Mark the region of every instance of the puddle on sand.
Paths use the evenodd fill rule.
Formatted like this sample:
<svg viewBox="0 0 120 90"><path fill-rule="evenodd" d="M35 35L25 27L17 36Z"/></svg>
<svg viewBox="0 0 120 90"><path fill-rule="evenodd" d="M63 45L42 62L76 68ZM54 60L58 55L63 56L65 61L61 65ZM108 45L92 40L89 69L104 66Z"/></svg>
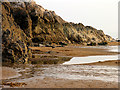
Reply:
<svg viewBox="0 0 120 90"><path fill-rule="evenodd" d="M108 61L113 60L118 60L118 58L120 54L116 55L101 55L93 56L79 57L74 57L69 61L62 64L66 65L77 64L81 64L92 63L102 61L106 61L110 60ZM119 52L118 48L119 50L120 48L120 46L99 46L91 47L93 46L89 47L90 46L86 47L80 47L83 48L89 48L87 47L92 48L96 48L107 49L109 51L115 52Z"/></svg>
<svg viewBox="0 0 120 90"><path fill-rule="evenodd" d="M23 82L23 81L34 77L39 76L43 73L43 70L48 69L46 68L50 65L40 65L42 64L38 65L39 64L35 65L29 64L23 65L25 64L19 64L18 66L14 65L11 65L11 68L14 68L19 74L19 76L17 77L12 77L9 79L4 79L3 82ZM39 71L39 75L38 73Z"/></svg>
<svg viewBox="0 0 120 90"><path fill-rule="evenodd" d="M102 61L114 60L118 60L118 55L102 55L98 56L93 56L79 57L73 57L70 61L63 63L64 65L77 64L81 64L92 63Z"/></svg>

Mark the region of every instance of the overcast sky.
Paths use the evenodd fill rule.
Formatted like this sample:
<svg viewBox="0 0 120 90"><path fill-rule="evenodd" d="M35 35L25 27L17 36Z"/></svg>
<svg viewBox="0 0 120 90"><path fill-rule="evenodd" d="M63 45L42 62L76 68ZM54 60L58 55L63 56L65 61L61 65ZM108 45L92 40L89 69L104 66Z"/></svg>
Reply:
<svg viewBox="0 0 120 90"><path fill-rule="evenodd" d="M42 6L46 9L54 11L65 20L69 22L79 23L83 23L86 26L91 26L98 29L99 31L100 29L102 30L107 34L115 38L119 37L118 36L118 1L120 1L120 0L33 0L38 4Z"/></svg>

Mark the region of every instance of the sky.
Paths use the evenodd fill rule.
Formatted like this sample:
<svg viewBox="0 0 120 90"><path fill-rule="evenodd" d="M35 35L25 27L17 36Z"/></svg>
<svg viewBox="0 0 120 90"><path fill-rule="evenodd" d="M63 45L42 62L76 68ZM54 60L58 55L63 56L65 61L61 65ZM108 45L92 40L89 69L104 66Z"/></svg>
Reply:
<svg viewBox="0 0 120 90"><path fill-rule="evenodd" d="M62 17L65 21L77 23L81 23L85 25L86 26L91 26L99 30L103 30L105 33L106 34L111 36L116 39L117 37L118 39L118 3L120 0L34 0L36 3L42 6L43 6L43 8L50 10L55 11L56 14Z"/></svg>

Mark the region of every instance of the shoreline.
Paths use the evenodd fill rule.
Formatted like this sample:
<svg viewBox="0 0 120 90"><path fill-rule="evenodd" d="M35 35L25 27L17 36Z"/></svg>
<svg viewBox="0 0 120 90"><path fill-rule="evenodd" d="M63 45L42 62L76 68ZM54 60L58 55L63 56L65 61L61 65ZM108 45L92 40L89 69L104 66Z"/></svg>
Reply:
<svg viewBox="0 0 120 90"><path fill-rule="evenodd" d="M118 87L117 82L106 82L99 80L72 80L58 79L50 77L47 77L43 79L38 78L34 79L36 80L32 79L29 81L25 81L26 85L21 88L116 88ZM62 48L58 47L53 49L50 47L31 47L31 49L35 51L41 52L43 53L36 53L39 54L44 54L50 56L55 56L53 55L62 56L72 56L72 57L76 56L80 57L81 55L81 57L88 56L105 55L115 55L119 53L115 52L111 52L107 51L107 49L90 48L77 48L61 47ZM110 61L108 60L109 61L99 62L92 63L86 64L78 64L81 65L89 65L106 66L118 66L118 60L114 60ZM14 73L11 73L10 77L16 76L15 75L15 74L14 70L15 69L10 69L10 71L8 66L6 70L9 70L9 74L10 72L14 72ZM4 75L6 73L2 73L4 77L5 76L8 74ZM50 51L53 53L47 53L45 52L49 52ZM95 85L96 82L99 85ZM3 69L2 72L5 72ZM7 78L8 77L4 78L7 79ZM7 67L2 67L5 68ZM14 76L11 76L12 75ZM65 85L67 86L64 86Z"/></svg>
<svg viewBox="0 0 120 90"><path fill-rule="evenodd" d="M45 77L47 78L40 79L36 79L28 80L26 83L28 84L23 88L29 88L27 87L32 88L118 88L118 83L116 82L106 82L99 80L69 80L61 79L53 78Z"/></svg>
<svg viewBox="0 0 120 90"><path fill-rule="evenodd" d="M78 65L95 65L108 66L119 66L120 62L119 60L106 60L108 61L102 61L93 63L81 64Z"/></svg>
<svg viewBox="0 0 120 90"><path fill-rule="evenodd" d="M67 47L57 47L53 49L52 47L30 47L30 48L33 52L33 54L41 54L50 55L65 56L78 57L89 56L104 55L115 55L119 53L117 52L108 51L107 49L97 48L78 48L66 46Z"/></svg>
<svg viewBox="0 0 120 90"><path fill-rule="evenodd" d="M0 79L4 79L2 80L7 79L16 78L20 76L20 74L14 69L10 67L2 67L2 77Z"/></svg>

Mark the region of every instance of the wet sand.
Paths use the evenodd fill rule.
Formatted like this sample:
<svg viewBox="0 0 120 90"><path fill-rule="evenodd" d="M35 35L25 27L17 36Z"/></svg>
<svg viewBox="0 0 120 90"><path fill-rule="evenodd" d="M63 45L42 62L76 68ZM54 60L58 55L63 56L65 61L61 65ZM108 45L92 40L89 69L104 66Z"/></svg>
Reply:
<svg viewBox="0 0 120 90"><path fill-rule="evenodd" d="M39 53L42 54L44 53L45 54L45 53L47 54L45 55L50 55L51 54L51 55L64 56L80 57L87 56L103 55L114 55L119 53L115 52L108 52L107 49L104 49L100 48L102 49L98 48L86 48L88 47L84 48L77 48L74 46L68 46L64 47L58 47L54 48L48 47L29 47L33 50L38 50L43 53ZM45 52L50 52L48 51L52 51L52 53L48 54L50 53L47 53Z"/></svg>
<svg viewBox="0 0 120 90"><path fill-rule="evenodd" d="M0 78L1 79L8 79L19 76L19 75L15 69L8 67L2 67L2 78ZM0 69L1 69L1 68L0 67Z"/></svg>
<svg viewBox="0 0 120 90"><path fill-rule="evenodd" d="M85 77L83 80L77 79L79 80L74 79L76 80L72 79L74 80L69 79L55 78L50 77L46 77L42 79L37 78L33 78L30 80L26 80L25 82L27 85L23 88L118 88L118 82L109 81L97 80L85 80ZM87 65L83 64L83 65L87 66L86 65L93 67L91 66L109 66L107 67L111 66L109 67L114 66L118 66L118 63L115 62L119 62L117 60L113 61L115 60L111 61L99 62L96 63L86 64ZM56 73L59 75L57 71L56 69ZM104 69L99 70L101 69L98 70L102 71ZM80 67L82 66L77 65ZM84 70L83 71L84 73Z"/></svg>
<svg viewBox="0 0 120 90"><path fill-rule="evenodd" d="M98 65L111 66L120 66L120 61L118 60L112 60L110 61L106 61L93 63L85 64L81 64L84 65Z"/></svg>
<svg viewBox="0 0 120 90"><path fill-rule="evenodd" d="M26 80L23 82L27 84L24 86L19 87L22 88L20 87L27 88L118 88L118 83L116 82L106 82L99 80L73 80L65 79L61 79L50 77L46 77L42 79L40 78L34 77L31 79ZM76 57L85 56L104 55L110 55L119 54L115 52L109 52L104 49L92 48L72 48L68 46L64 47L57 47L53 49L50 47L29 47L33 50L38 50L43 52L39 54L43 54L50 55L67 56L71 56L73 57L78 56ZM2 74L3 75L2 79L7 79L14 76L18 75L18 73L14 70L10 68L6 67L3 67ZM85 65L95 65L99 66L97 65L103 66L101 65L106 66L116 66L118 65L118 61L116 60L112 60L114 61L96 62L98 63L82 64ZM52 51L55 53L46 53L44 52L49 52L47 51Z"/></svg>
<svg viewBox="0 0 120 90"><path fill-rule="evenodd" d="M26 82L28 84L24 87L27 88L118 88L118 83L114 82L105 82L98 80L67 80L63 79L49 78L45 78L43 79L36 79L30 80Z"/></svg>
<svg viewBox="0 0 120 90"><path fill-rule="evenodd" d="M120 45L120 42L109 42L108 45L111 46Z"/></svg>
<svg viewBox="0 0 120 90"><path fill-rule="evenodd" d="M15 86L13 87L26 88L118 88L118 82L107 81L97 80L83 80L77 79L79 80L74 79L76 80L58 78L48 77L41 78L35 77L30 78L32 79L26 79L25 81L25 78L22 82L21 80L20 83L24 83L27 85L21 86ZM115 66L119 65L115 62L119 62L117 60L113 61L115 60L111 61L100 62L88 64L85 65L92 66L94 65L99 66ZM12 69L4 67L3 72L5 73L1 74L5 76L3 78L5 79L15 76L16 73L17 75L17 72L16 72ZM18 80L16 81L12 82L15 83L19 82L19 80ZM9 72L6 71L9 70Z"/></svg>

